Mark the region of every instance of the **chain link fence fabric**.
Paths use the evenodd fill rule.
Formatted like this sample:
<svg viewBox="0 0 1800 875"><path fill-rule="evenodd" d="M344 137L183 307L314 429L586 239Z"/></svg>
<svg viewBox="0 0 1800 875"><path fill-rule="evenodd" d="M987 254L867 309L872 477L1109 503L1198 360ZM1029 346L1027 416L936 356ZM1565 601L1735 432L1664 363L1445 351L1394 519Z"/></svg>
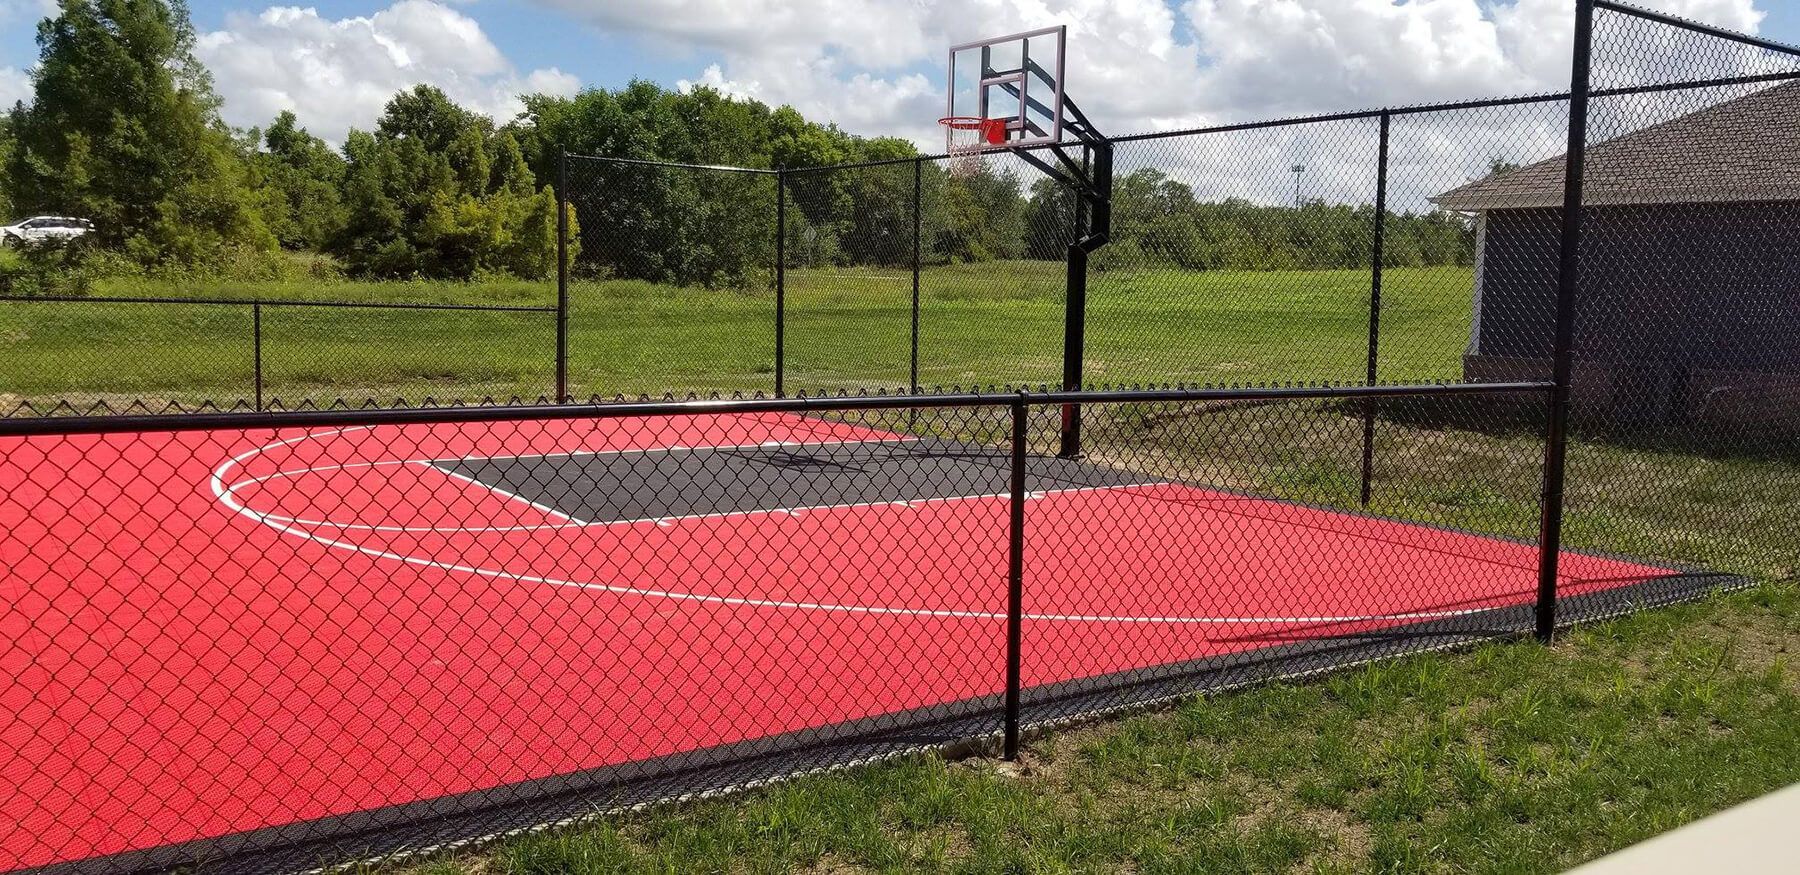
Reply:
<svg viewBox="0 0 1800 875"><path fill-rule="evenodd" d="M1572 93L1378 110L1114 138L1108 242L1071 272L1072 245L1102 224L1059 167L1100 166L1093 151L996 155L982 165L925 157L834 168L723 168L567 155L561 166L563 277L475 307L313 301L1 300L0 462L0 870L129 872L201 863L225 871L291 871L484 839L660 801L927 749L1016 749L1028 731L1166 699L1582 622L1793 573L1800 489L1800 305L1792 265L1800 56L1792 49L1602 0L1583 0Z"/></svg>

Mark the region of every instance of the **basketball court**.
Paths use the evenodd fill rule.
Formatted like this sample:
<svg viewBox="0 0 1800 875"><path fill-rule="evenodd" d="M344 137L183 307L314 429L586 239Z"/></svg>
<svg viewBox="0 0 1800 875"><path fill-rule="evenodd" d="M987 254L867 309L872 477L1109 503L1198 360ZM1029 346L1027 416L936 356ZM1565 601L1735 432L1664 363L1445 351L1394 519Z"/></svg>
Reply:
<svg viewBox="0 0 1800 875"><path fill-rule="evenodd" d="M921 439L839 421L763 414L8 439L3 458L24 485L0 498L9 684L0 703L6 852L34 866L338 816L992 696L1002 688L1008 545L1007 455L1003 448ZM1538 559L1533 545L1264 499L1082 462L1033 457L1028 464L1025 661L1027 687L1461 618L1532 601ZM1573 595L1668 577L1672 569L1571 553L1563 559L1563 592Z"/></svg>

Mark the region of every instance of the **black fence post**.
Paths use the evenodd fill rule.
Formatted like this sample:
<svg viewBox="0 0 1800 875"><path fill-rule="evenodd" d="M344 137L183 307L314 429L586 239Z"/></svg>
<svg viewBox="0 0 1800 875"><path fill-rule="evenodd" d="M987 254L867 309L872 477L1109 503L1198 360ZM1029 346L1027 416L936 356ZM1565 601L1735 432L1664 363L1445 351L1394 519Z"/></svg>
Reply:
<svg viewBox="0 0 1800 875"><path fill-rule="evenodd" d="M570 401L568 377L568 322L569 300L568 277L568 221L567 170L568 156L566 150L559 152L557 194L557 299L555 353L556 403L566 403Z"/></svg>
<svg viewBox="0 0 1800 875"><path fill-rule="evenodd" d="M1003 759L1010 761L1016 759L1019 749L1022 671L1023 576L1026 487L1026 459L1028 407L1026 394L1020 391L1011 403L1011 457L1009 499L1010 520L1009 524L1008 599L1006 630L1006 673L1004 710Z"/></svg>
<svg viewBox="0 0 1800 875"><path fill-rule="evenodd" d="M1377 178L1372 246L1370 306L1368 329L1366 385L1375 385L1378 381L1381 300L1384 262L1384 239L1388 181L1391 113L1384 110L1380 116L1379 127ZM1360 499L1364 508L1371 502L1376 418L1376 400L1366 399L1363 405L1363 437Z"/></svg>
<svg viewBox="0 0 1800 875"><path fill-rule="evenodd" d="M1565 177L1553 348L1552 381L1547 418L1540 532L1540 562L1536 612L1536 637L1546 643L1552 639L1556 625L1557 580L1564 510L1564 488L1572 382L1572 369L1582 222L1584 169L1589 101L1594 0L1577 0L1569 111L1568 147L1565 159Z"/></svg>
<svg viewBox="0 0 1800 875"><path fill-rule="evenodd" d="M262 317L262 306L260 301L252 304L253 326L253 367L254 401L255 411L264 411L264 393Z"/></svg>
<svg viewBox="0 0 1800 875"><path fill-rule="evenodd" d="M920 326L921 306L921 247L922 225L922 170L924 158L916 158L913 166L911 281L911 326L909 372L909 388L912 395L920 392L919 381Z"/></svg>
<svg viewBox="0 0 1800 875"><path fill-rule="evenodd" d="M775 177L777 206L776 214L775 331L774 393L777 398L785 396L785 278L786 203L785 190L785 170L777 169Z"/></svg>

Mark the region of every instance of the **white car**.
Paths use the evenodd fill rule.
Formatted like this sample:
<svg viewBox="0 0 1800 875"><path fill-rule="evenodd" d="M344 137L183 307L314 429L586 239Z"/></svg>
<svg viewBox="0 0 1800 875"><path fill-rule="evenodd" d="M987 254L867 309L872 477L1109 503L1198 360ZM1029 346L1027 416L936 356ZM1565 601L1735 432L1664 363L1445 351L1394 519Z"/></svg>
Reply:
<svg viewBox="0 0 1800 875"><path fill-rule="evenodd" d="M12 225L0 227L0 241L11 245L56 243L68 241L87 235L93 231L92 223L83 219L53 216L40 216L29 218Z"/></svg>

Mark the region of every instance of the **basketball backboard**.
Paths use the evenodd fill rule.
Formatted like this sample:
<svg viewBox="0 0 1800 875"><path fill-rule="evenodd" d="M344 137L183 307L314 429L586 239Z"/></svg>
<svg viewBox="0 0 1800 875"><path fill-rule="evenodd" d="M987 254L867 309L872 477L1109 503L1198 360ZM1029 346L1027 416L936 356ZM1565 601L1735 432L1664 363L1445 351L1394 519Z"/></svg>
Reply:
<svg viewBox="0 0 1800 875"><path fill-rule="evenodd" d="M966 43L950 48L948 73L949 93L945 123L950 153L967 153L1062 142L1064 135L1064 102L1063 85L1066 27L1058 26Z"/></svg>

